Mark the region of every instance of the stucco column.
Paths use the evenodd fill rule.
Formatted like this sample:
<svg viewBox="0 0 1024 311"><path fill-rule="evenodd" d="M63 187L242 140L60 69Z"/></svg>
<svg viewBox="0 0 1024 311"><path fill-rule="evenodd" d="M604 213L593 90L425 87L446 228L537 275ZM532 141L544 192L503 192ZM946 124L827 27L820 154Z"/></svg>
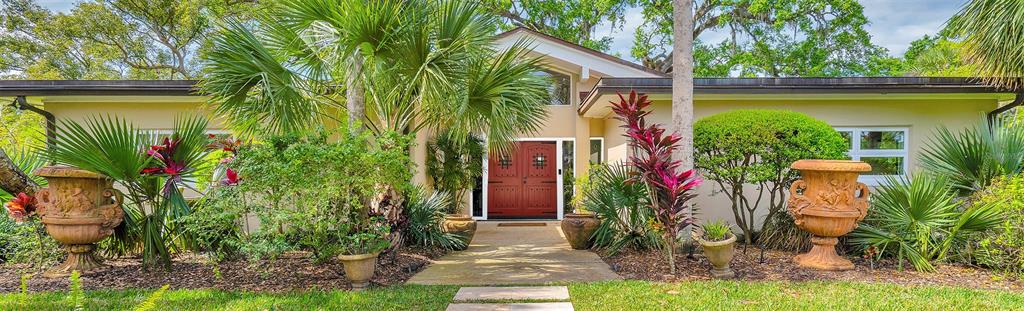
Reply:
<svg viewBox="0 0 1024 311"><path fill-rule="evenodd" d="M574 177L582 176L586 173L589 166L590 155L591 121L593 119L580 116L577 116L575 124L574 163Z"/></svg>

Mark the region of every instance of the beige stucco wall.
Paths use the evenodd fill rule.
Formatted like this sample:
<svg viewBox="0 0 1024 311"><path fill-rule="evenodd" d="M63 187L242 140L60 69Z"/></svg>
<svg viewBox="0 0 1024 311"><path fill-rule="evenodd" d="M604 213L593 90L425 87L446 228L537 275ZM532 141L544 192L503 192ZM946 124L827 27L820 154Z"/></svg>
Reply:
<svg viewBox="0 0 1024 311"><path fill-rule="evenodd" d="M996 108L998 104L995 99L941 99L933 97L918 99L896 99L872 98L855 99L857 95L852 95L847 99L771 99L767 100L747 99L696 99L695 104L695 120L721 112L737 109L781 109L801 112L822 120L835 127L904 127L909 129L907 140L909 156L908 162L911 172L920 165L919 154L936 129L943 125L953 130L958 130L972 125L980 120L984 114ZM732 221L733 217L728 197L716 190L717 185L708 181L701 186L696 202L700 210L699 219L718 219ZM605 121L605 140L608 147L608 159L612 162L625 160L627 153L626 141L618 127L622 122L610 119ZM648 120L661 124L668 124L671 120L671 102L666 100L657 100L652 107L653 111ZM764 213L758 213L758 221L762 220ZM766 208L760 208L760 212L767 212Z"/></svg>
<svg viewBox="0 0 1024 311"><path fill-rule="evenodd" d="M202 107L202 103L198 101L199 97L192 97L187 100L149 101L140 99L138 101L113 97L107 98L96 98L85 101L62 101L44 102L44 109L54 114L57 120L70 120L80 123L92 117L107 115L115 116L124 118L140 129L153 130L165 130L173 128L176 116L189 113L197 113L208 117L211 115ZM223 129L220 120L214 118L210 120L210 129L215 130Z"/></svg>

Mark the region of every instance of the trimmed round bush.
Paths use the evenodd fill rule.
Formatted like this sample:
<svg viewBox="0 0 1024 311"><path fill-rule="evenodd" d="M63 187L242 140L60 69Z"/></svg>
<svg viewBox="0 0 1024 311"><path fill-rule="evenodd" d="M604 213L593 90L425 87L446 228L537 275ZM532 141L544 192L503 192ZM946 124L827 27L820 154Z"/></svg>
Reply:
<svg viewBox="0 0 1024 311"><path fill-rule="evenodd" d="M759 218L755 219L758 197L744 197L744 187L751 187L763 194L760 205L767 205L769 209L765 229L760 242L767 246L785 249L799 249L807 244L806 235L792 225L792 220L784 211L785 196L789 186L798 177L798 172L788 169L792 162L802 159L847 159L848 142L834 129L826 123L801 113L779 110L746 109L724 112L701 119L694 124L695 164L705 179L710 181L729 197L736 220L747 243L752 242Z"/></svg>

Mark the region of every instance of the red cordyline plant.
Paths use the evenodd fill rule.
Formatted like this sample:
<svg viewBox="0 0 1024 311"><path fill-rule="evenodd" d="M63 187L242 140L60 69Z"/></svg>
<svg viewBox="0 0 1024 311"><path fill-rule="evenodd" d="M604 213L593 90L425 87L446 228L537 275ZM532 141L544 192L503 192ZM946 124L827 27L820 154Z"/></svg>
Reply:
<svg viewBox="0 0 1024 311"><path fill-rule="evenodd" d="M3 205L7 210L10 217L18 222L22 222L36 215L36 201L34 197L26 194L27 193L19 193L9 201Z"/></svg>
<svg viewBox="0 0 1024 311"><path fill-rule="evenodd" d="M651 206L659 223L663 226L663 232L667 245L670 270L675 274L674 251L679 234L685 227L693 223L690 213L690 200L696 196L695 189L702 181L693 170L680 170L681 163L671 158L673 151L677 148L676 143L682 138L675 134L665 136L665 130L656 124L647 125L644 118L651 112L644 110L651 104L646 95L638 95L635 91L631 91L628 98L619 93L620 101L612 104L616 119L626 123L620 127L627 130L625 136L630 139L630 145L635 153L629 158L629 164L635 167L638 173L630 182L643 182L647 185L651 198Z"/></svg>

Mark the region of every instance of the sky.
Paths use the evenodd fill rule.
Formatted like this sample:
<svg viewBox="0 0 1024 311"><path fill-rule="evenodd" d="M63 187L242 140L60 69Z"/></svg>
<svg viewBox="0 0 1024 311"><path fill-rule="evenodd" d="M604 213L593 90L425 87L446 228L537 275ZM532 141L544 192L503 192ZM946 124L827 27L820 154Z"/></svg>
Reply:
<svg viewBox="0 0 1024 311"><path fill-rule="evenodd" d="M859 0L864 7L864 12L871 24L866 28L871 34L875 43L888 49L891 55L900 56L904 53L911 42L925 35L935 34L942 26L967 0ZM595 32L598 37L611 35L614 39L609 52L633 60L629 55L632 44L634 32L642 22L642 16L639 9L629 10L621 29L613 29L608 25L603 25ZM58 0L37 0L41 5L55 11L68 11L76 1Z"/></svg>

